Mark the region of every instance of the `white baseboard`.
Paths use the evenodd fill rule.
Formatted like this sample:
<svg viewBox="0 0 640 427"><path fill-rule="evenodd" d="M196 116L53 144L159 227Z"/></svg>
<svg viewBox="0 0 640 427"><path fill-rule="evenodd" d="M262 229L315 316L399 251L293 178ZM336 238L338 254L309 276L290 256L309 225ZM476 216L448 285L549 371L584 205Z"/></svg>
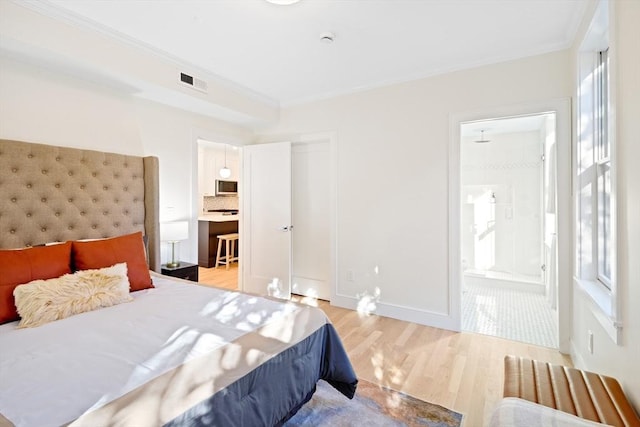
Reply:
<svg viewBox="0 0 640 427"><path fill-rule="evenodd" d="M570 342L570 355L574 365L574 367L583 370L588 370L584 361L584 360L578 351L574 341L572 339Z"/></svg>
<svg viewBox="0 0 640 427"><path fill-rule="evenodd" d="M460 322L455 320L449 314L433 312L376 301L371 304L376 306L370 314L380 315L418 324L428 326L455 331L460 331ZM331 305L354 310L358 310L358 305L360 302L357 298L343 295L334 295L331 300Z"/></svg>

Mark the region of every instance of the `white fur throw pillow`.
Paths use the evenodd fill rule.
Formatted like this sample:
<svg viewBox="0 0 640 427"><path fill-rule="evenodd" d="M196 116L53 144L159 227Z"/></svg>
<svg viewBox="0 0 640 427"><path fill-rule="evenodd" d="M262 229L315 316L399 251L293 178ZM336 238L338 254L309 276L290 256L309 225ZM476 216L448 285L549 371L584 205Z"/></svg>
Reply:
<svg viewBox="0 0 640 427"><path fill-rule="evenodd" d="M21 318L18 328L35 327L46 323L103 307L107 307L134 300L129 293L130 284L127 275L127 263L120 263L111 267L92 270L84 270L71 274L66 274L57 278L45 280L37 280L18 286L14 289L14 294L17 311Z"/></svg>

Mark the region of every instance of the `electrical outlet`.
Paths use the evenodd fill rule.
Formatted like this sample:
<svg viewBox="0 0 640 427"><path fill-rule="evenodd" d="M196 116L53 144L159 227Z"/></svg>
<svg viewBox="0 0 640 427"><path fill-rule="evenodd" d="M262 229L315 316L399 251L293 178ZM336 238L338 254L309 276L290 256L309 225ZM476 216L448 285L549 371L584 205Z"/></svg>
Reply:
<svg viewBox="0 0 640 427"><path fill-rule="evenodd" d="M346 271L346 277L347 281L354 282L355 280L355 274L354 270L350 269Z"/></svg>
<svg viewBox="0 0 640 427"><path fill-rule="evenodd" d="M588 330L588 350L590 354L593 354L594 352L593 344L594 344L593 332L590 330Z"/></svg>

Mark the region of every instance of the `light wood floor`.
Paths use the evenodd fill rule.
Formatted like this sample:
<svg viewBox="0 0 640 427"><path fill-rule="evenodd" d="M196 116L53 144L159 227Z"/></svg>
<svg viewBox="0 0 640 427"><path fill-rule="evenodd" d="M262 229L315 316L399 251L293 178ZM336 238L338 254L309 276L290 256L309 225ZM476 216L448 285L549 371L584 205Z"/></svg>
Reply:
<svg viewBox="0 0 640 427"><path fill-rule="evenodd" d="M495 406L502 396L503 380L503 360L505 355L512 354L559 364L572 365L569 356L563 355L556 350L499 338L464 332L455 332L411 323L375 315L362 315L355 311L332 306L326 301L310 301L325 311L341 337L358 377L408 394L423 400L438 404L464 414L464 427L479 427L486 424ZM230 266L228 271L220 267L216 269L200 269L201 282L234 289L237 285L237 267Z"/></svg>
<svg viewBox="0 0 640 427"><path fill-rule="evenodd" d="M230 263L228 271L225 266L220 266L216 268L207 268L199 267L199 282L204 284L215 285L215 286L233 290L237 290L238 278L238 263Z"/></svg>

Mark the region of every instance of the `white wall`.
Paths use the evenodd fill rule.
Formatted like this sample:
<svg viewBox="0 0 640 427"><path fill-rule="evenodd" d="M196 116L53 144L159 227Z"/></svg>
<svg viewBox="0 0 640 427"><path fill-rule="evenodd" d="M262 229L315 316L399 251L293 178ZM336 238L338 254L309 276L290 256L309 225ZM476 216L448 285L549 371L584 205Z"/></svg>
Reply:
<svg viewBox="0 0 640 427"><path fill-rule="evenodd" d="M190 240L181 244L181 255L183 260L197 263L197 209L194 196L197 164L196 140L199 135L212 133L236 141L249 141L252 137L252 132L217 120L138 99L119 92L113 88L79 80L50 70L0 56L0 138L137 155L159 156L160 168L160 220L191 219ZM166 248L163 248L163 263L167 260Z"/></svg>
<svg viewBox="0 0 640 427"><path fill-rule="evenodd" d="M337 298L332 302L354 307L360 294L375 294L379 287L378 313L443 327L454 327L456 323L449 317L448 258L448 178L449 114L571 96L571 71L568 52L564 51L447 74L284 109L278 125L262 132L261 142L289 139L295 141L296 135L335 130L338 142L338 268ZM351 269L355 271L355 281L346 281L346 272Z"/></svg>
<svg viewBox="0 0 640 427"><path fill-rule="evenodd" d="M250 141L253 135L250 131L213 119L182 111L150 102L136 102L136 112L139 123L140 135L144 149L144 154L158 156L160 163L160 221L167 221L182 219L190 219L189 242L181 242L180 255L184 261L197 263L197 217L201 212L200 200L197 194L197 139L213 132L222 139L235 141L239 144Z"/></svg>
<svg viewBox="0 0 640 427"><path fill-rule="evenodd" d="M137 124L132 113L132 103L128 96L115 92L111 88L100 86L51 72L46 69L11 60L0 55L0 134L2 138L97 150L107 150L123 154L142 155L144 151Z"/></svg>
<svg viewBox="0 0 640 427"><path fill-rule="evenodd" d="M614 343L594 315L596 311L587 295L578 289L574 290L573 344L572 355L575 363L584 368L616 377L636 408L640 408L640 365L638 361L640 354L640 295L640 249L640 169L637 163L640 158L640 58L638 52L638 41L640 37L640 1L612 1L613 42L612 46L617 60L614 77L617 81L617 102L614 107L617 117L616 136L617 168L617 282L621 305L622 339L619 345ZM587 333L590 329L594 335L594 352L590 355L587 345ZM577 64L577 50L583 35L579 35L573 53L574 63ZM583 28L582 34L587 30Z"/></svg>

